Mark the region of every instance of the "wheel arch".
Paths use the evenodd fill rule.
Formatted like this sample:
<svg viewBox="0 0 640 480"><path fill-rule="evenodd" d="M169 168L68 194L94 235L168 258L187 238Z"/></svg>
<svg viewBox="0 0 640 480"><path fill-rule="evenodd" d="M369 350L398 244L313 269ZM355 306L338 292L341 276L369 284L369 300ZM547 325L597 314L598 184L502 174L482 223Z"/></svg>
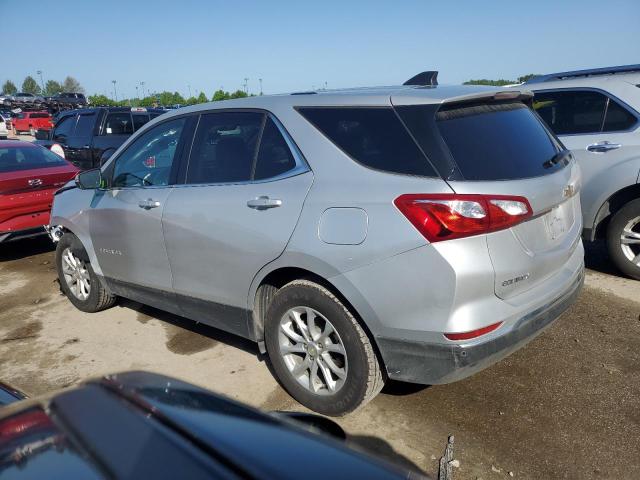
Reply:
<svg viewBox="0 0 640 480"><path fill-rule="evenodd" d="M600 207L596 215L589 240L605 239L606 235L606 231L609 223L612 217L616 213L628 203L633 200L640 198L640 184L636 183L623 188L614 193L608 198L604 202Z"/></svg>
<svg viewBox="0 0 640 480"><path fill-rule="evenodd" d="M260 279L254 282L255 286L250 297L251 322L250 330L255 335L255 339L258 343L261 353L265 354L264 335L264 321L267 309L276 292L285 285L295 280L304 279L312 281L326 288L342 302L345 307L349 309L365 332L372 345L379 363L382 367L383 372L386 372L384 360L378 347L376 339L373 333L356 306L336 285L329 280L331 276L318 273L312 269L292 266L279 266L262 273Z"/></svg>

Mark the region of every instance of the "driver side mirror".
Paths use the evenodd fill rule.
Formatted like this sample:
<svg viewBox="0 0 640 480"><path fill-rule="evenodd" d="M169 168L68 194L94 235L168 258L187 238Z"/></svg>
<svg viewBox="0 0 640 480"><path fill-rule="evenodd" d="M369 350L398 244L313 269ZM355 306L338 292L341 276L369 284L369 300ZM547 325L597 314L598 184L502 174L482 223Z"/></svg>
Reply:
<svg viewBox="0 0 640 480"><path fill-rule="evenodd" d="M75 179L76 186L82 190L94 190L102 187L102 179L101 170L97 168L78 173Z"/></svg>

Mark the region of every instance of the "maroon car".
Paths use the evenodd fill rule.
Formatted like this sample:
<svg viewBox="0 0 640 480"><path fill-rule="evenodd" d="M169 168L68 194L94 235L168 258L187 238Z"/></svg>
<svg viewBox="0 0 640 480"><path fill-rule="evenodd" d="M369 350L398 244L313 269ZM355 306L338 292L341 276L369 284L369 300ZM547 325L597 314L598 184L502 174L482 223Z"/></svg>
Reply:
<svg viewBox="0 0 640 480"><path fill-rule="evenodd" d="M0 243L45 233L43 226L49 224L50 212L54 192L77 175L78 169L56 154L41 146L22 141L0 140Z"/></svg>

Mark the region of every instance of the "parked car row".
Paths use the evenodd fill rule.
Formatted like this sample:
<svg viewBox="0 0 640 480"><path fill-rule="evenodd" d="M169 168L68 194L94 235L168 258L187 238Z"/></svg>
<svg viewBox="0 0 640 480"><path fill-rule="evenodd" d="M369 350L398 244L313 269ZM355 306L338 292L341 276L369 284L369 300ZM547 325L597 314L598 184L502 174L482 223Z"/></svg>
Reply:
<svg viewBox="0 0 640 480"><path fill-rule="evenodd" d="M51 107L56 109L73 108L79 108L87 106L90 103L83 93L71 92L64 92L56 95L43 97L32 93L21 92L14 95L0 94L0 103L11 108L29 107L33 106L40 107Z"/></svg>

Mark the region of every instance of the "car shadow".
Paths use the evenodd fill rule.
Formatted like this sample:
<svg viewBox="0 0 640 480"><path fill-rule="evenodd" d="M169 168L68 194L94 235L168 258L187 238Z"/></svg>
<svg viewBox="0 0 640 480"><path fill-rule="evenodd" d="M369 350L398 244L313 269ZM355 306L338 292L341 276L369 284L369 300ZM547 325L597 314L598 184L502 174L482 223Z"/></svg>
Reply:
<svg viewBox="0 0 640 480"><path fill-rule="evenodd" d="M605 242L602 240L598 240L593 242L584 242L585 256L585 264L586 268L602 273L615 276L624 276L621 272L617 270L611 261L608 254Z"/></svg>
<svg viewBox="0 0 640 480"><path fill-rule="evenodd" d="M5 262L17 260L55 250L55 245L47 235L43 235L35 237L12 241L0 245L0 262Z"/></svg>
<svg viewBox="0 0 640 480"><path fill-rule="evenodd" d="M198 323L192 320L127 299L121 298L118 306L131 309L141 314L143 323L152 318L159 320L169 325L172 325L186 331L209 338L211 340L237 348L254 355L261 359L257 344L249 340L202 323Z"/></svg>
<svg viewBox="0 0 640 480"><path fill-rule="evenodd" d="M406 396L415 394L420 392L430 387L430 385L425 385L405 382L388 379L385 384L380 394L392 396Z"/></svg>
<svg viewBox="0 0 640 480"><path fill-rule="evenodd" d="M347 443L351 446L370 455L388 462L406 470L419 474L418 478L423 478L426 474L421 468L405 456L399 453L385 440L378 437L366 435L347 435Z"/></svg>

